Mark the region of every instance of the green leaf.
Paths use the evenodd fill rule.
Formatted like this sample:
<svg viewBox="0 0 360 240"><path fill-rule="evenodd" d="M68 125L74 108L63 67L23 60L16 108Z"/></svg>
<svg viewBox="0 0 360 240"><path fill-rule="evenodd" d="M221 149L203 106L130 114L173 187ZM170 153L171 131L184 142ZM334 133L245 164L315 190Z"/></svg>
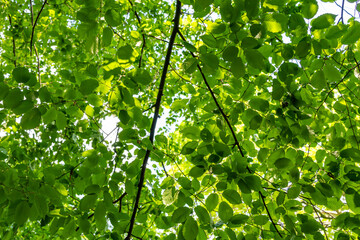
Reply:
<svg viewBox="0 0 360 240"><path fill-rule="evenodd" d="M22 201L16 206L15 213L15 223L19 225L23 225L26 222L30 215L30 208L27 202L26 201Z"/></svg>
<svg viewBox="0 0 360 240"><path fill-rule="evenodd" d="M215 38L211 35L210 34L206 34L201 36L200 35L201 40L208 46L214 48L218 47L217 46L217 42Z"/></svg>
<svg viewBox="0 0 360 240"><path fill-rule="evenodd" d="M97 228L101 230L105 228L106 224L106 217L105 219L107 209L106 207L106 203L104 202L99 202L96 207L95 209L94 216Z"/></svg>
<svg viewBox="0 0 360 240"><path fill-rule="evenodd" d="M269 108L269 102L266 100L261 98L255 97L256 98L252 98L249 103L252 108L259 111L263 112L267 112Z"/></svg>
<svg viewBox="0 0 360 240"><path fill-rule="evenodd" d="M229 221L231 224L237 226L245 224L249 218L249 216L242 214L238 214L233 216L232 216Z"/></svg>
<svg viewBox="0 0 360 240"><path fill-rule="evenodd" d="M214 23L210 23L208 26L208 30L213 34L220 34L224 32L225 32L226 28L226 25L223 23L216 22Z"/></svg>
<svg viewBox="0 0 360 240"><path fill-rule="evenodd" d="M16 67L18 68L14 68L14 70L12 72L13 78L14 78L16 82L21 83L25 83L29 81L31 77L31 75L28 69L24 67Z"/></svg>
<svg viewBox="0 0 360 240"><path fill-rule="evenodd" d="M244 180L248 187L256 191L260 191L262 189L261 182L260 178L258 176L252 175L247 175Z"/></svg>
<svg viewBox="0 0 360 240"><path fill-rule="evenodd" d="M79 223L79 227L84 234L90 233L89 232L89 231L91 227L91 225L88 219L79 218L78 225Z"/></svg>
<svg viewBox="0 0 360 240"><path fill-rule="evenodd" d="M296 54L297 55L301 58L305 58L309 53L311 48L311 44L308 38L305 38L301 40L298 44L295 50Z"/></svg>
<svg viewBox="0 0 360 240"><path fill-rule="evenodd" d="M336 26L331 26L326 32L325 38L326 37L328 39L337 39L341 37L346 31L346 29L344 25L334 25Z"/></svg>
<svg viewBox="0 0 360 240"><path fill-rule="evenodd" d="M243 194L249 194L251 193L251 189L245 181L246 180L240 179L239 179L238 183L237 183L239 187L239 188Z"/></svg>
<svg viewBox="0 0 360 240"><path fill-rule="evenodd" d="M99 185L95 184L94 184L87 186L85 189L84 193L87 194L96 194L100 193L101 190Z"/></svg>
<svg viewBox="0 0 360 240"><path fill-rule="evenodd" d="M219 61L216 55L209 53L205 53L207 54L202 54L200 57L201 61L206 65L212 69L215 70L217 69L219 65Z"/></svg>
<svg viewBox="0 0 360 240"><path fill-rule="evenodd" d="M48 214L49 210L48 204L45 197L41 195L35 197L35 206L37 210L38 214L41 218L43 218Z"/></svg>
<svg viewBox="0 0 360 240"><path fill-rule="evenodd" d="M186 155L190 154L194 152L198 145L198 142L192 141L194 142L189 142L184 145L181 151L181 154Z"/></svg>
<svg viewBox="0 0 360 240"><path fill-rule="evenodd" d="M349 149L345 149L340 152L340 156L343 158L346 158L352 160L356 162L360 162L360 150L359 150L355 148L347 148Z"/></svg>
<svg viewBox="0 0 360 240"><path fill-rule="evenodd" d="M3 104L5 108L12 109L17 107L18 106L19 106L23 99L23 95L19 88L15 88L10 90L6 96L3 101Z"/></svg>
<svg viewBox="0 0 360 240"><path fill-rule="evenodd" d="M80 209L82 211L86 211L95 207L96 202L97 198L97 195L95 194L89 194L85 196L80 200L79 210Z"/></svg>
<svg viewBox="0 0 360 240"><path fill-rule="evenodd" d="M342 39L341 38L341 43L347 45L353 44L357 42L359 40L360 36L360 23L356 21L353 21L351 25L344 35Z"/></svg>
<svg viewBox="0 0 360 240"><path fill-rule="evenodd" d="M196 166L192 168L189 172L189 176L196 178L199 178L200 177L205 173L206 169L202 166Z"/></svg>
<svg viewBox="0 0 360 240"><path fill-rule="evenodd" d="M235 46L229 46L225 48L222 54L223 59L226 61L231 61L231 62L237 59L238 53L239 53L239 49Z"/></svg>
<svg viewBox="0 0 360 240"><path fill-rule="evenodd" d="M196 214L198 217L201 223L206 224L210 223L210 217L209 213L204 207L200 206L196 206L194 209Z"/></svg>
<svg viewBox="0 0 360 240"><path fill-rule="evenodd" d="M18 115L25 113L32 109L33 109L34 105L34 103L32 101L28 100L23 100L25 101L21 101L21 102L17 107L13 108L13 112Z"/></svg>
<svg viewBox="0 0 360 240"><path fill-rule="evenodd" d="M234 76L234 77L239 78L243 77L245 74L245 66L241 58L237 57L232 61L231 67L230 69Z"/></svg>
<svg viewBox="0 0 360 240"><path fill-rule="evenodd" d="M293 187L292 187L288 189L287 193L287 197L290 199L294 199L298 197L301 190L301 188L297 186Z"/></svg>
<svg viewBox="0 0 360 240"><path fill-rule="evenodd" d="M126 45L121 47L117 50L117 57L120 59L126 60L130 60L133 56L134 55L134 51L132 47L130 45Z"/></svg>
<svg viewBox="0 0 360 240"><path fill-rule="evenodd" d="M184 225L182 232L183 236L185 240L195 240L198 234L199 229L198 228L197 222L190 216L191 217L188 217Z"/></svg>
<svg viewBox="0 0 360 240"><path fill-rule="evenodd" d="M318 10L318 5L316 1L317 0L305 0L307 1L303 1L303 3L301 7L301 11L304 17L308 19L309 19L313 18L316 14Z"/></svg>
<svg viewBox="0 0 360 240"><path fill-rule="evenodd" d="M338 69L331 65L325 65L323 69L324 74L326 79L330 81L331 82L336 82L340 81L342 77L341 76L340 71Z"/></svg>
<svg viewBox="0 0 360 240"><path fill-rule="evenodd" d="M173 213L171 218L172 222L176 223L180 223L185 222L191 213L191 210L189 208L185 207L178 207Z"/></svg>
<svg viewBox="0 0 360 240"><path fill-rule="evenodd" d="M257 16L259 11L259 0L245 0L245 9L247 13L248 18L251 19Z"/></svg>
<svg viewBox="0 0 360 240"><path fill-rule="evenodd" d="M285 92L284 87L283 88L279 81L275 80L273 80L272 98L275 100L280 100L284 93Z"/></svg>
<svg viewBox="0 0 360 240"><path fill-rule="evenodd" d="M127 111L125 110L120 110L119 115L120 122L125 125L130 121L130 117Z"/></svg>
<svg viewBox="0 0 360 240"><path fill-rule="evenodd" d="M316 72L315 72L311 78L311 85L315 87L317 89L321 90L325 88L327 88L327 84L325 76L324 71L320 70Z"/></svg>
<svg viewBox="0 0 360 240"><path fill-rule="evenodd" d="M214 149L217 155L219 155L221 157L225 157L229 156L231 152L230 151L229 147L226 145L222 143L214 143Z"/></svg>
<svg viewBox="0 0 360 240"><path fill-rule="evenodd" d="M215 193L210 194L206 199L205 202L206 207L210 212L214 210L217 206L219 202L219 196Z"/></svg>
<svg viewBox="0 0 360 240"><path fill-rule="evenodd" d="M219 218L225 222L227 222L233 215L233 210L228 203L224 202L222 202L219 204L219 208L218 212Z"/></svg>
<svg viewBox="0 0 360 240"><path fill-rule="evenodd" d="M54 108L50 108L42 117L43 118L43 122L46 124L50 124L52 122L56 120L57 112L58 111Z"/></svg>
<svg viewBox="0 0 360 240"><path fill-rule="evenodd" d="M89 79L81 82L79 91L84 95L88 95L92 93L99 85L99 82L97 80L93 79Z"/></svg>
<svg viewBox="0 0 360 240"><path fill-rule="evenodd" d="M301 224L301 231L306 234L314 234L317 230L318 232L319 227L320 227L318 223L316 221L312 220L308 221L307 221Z"/></svg>
<svg viewBox="0 0 360 240"><path fill-rule="evenodd" d="M168 188L166 189L165 189L163 193L162 198L163 203L167 206L171 205L176 199L175 196L175 192L174 188Z"/></svg>
<svg viewBox="0 0 360 240"><path fill-rule="evenodd" d="M39 126L41 121L41 113L38 108L33 108L32 110L24 114L22 118L21 119L20 125L21 125L23 129L27 130L29 129L33 129Z"/></svg>
<svg viewBox="0 0 360 240"><path fill-rule="evenodd" d="M337 16L333 14L329 14L328 13L321 15L313 20L311 21L311 25L313 30L316 29L322 29L330 27L333 24L336 17Z"/></svg>
<svg viewBox="0 0 360 240"><path fill-rule="evenodd" d="M241 199L240 194L236 191L232 189L226 189L222 194L224 198L232 204L239 204L241 203Z"/></svg>
<svg viewBox="0 0 360 240"><path fill-rule="evenodd" d="M249 65L260 70L261 70L265 68L265 63L263 55L257 50L255 49L245 49L244 52L247 62Z"/></svg>
<svg viewBox="0 0 360 240"><path fill-rule="evenodd" d="M261 226L266 224L269 220L269 218L265 215L257 215L259 216L255 216L254 219L254 223L258 225L262 225Z"/></svg>
<svg viewBox="0 0 360 240"><path fill-rule="evenodd" d="M190 127L186 127L181 130L181 134L182 133L184 137L191 139L196 140L200 138L200 131L198 127L192 126L188 126Z"/></svg>
<svg viewBox="0 0 360 240"><path fill-rule="evenodd" d="M131 80L139 84L144 85L146 86L150 84L153 80L150 74L147 70L143 69L138 69L138 68L130 72L130 74L128 75Z"/></svg>
<svg viewBox="0 0 360 240"><path fill-rule="evenodd" d="M111 10L107 10L105 14L105 19L108 24L112 27L115 27L121 24L122 20L120 13L119 15L119 10L113 9L109 9Z"/></svg>
<svg viewBox="0 0 360 240"><path fill-rule="evenodd" d="M280 158L276 160L274 164L276 168L280 169L281 170L286 169L292 167L293 164L291 160L287 158Z"/></svg>
<svg viewBox="0 0 360 240"><path fill-rule="evenodd" d="M188 58L183 62L182 67L185 72L186 73L190 74L194 72L197 68L197 65L198 63L196 59L191 57L192 58Z"/></svg>
<svg viewBox="0 0 360 240"><path fill-rule="evenodd" d="M9 88L8 85L4 84L5 83L0 83L0 100L2 100L6 97L9 92Z"/></svg>
<svg viewBox="0 0 360 240"><path fill-rule="evenodd" d="M201 129L200 135L201 139L205 142L211 142L212 140L212 135L210 131L206 128L205 127L202 131Z"/></svg>
<svg viewBox="0 0 360 240"><path fill-rule="evenodd" d="M105 47L109 46L111 44L113 36L113 32L110 27L106 27L103 29L102 42L102 46Z"/></svg>
<svg viewBox="0 0 360 240"><path fill-rule="evenodd" d="M64 129L66 127L67 123L67 118L65 114L60 111L57 111L56 114L56 127L60 130Z"/></svg>

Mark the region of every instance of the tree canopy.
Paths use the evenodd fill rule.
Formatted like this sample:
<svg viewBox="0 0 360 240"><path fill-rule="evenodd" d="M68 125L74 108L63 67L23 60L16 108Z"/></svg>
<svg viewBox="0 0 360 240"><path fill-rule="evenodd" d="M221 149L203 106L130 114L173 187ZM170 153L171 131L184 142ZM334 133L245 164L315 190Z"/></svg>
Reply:
<svg viewBox="0 0 360 240"><path fill-rule="evenodd" d="M0 239L164 239L168 240L245 239L358 239L360 232L360 22L344 8L345 1L324 0L338 5L338 15L322 12L321 2L314 0L30 0L1 0L0 91ZM114 124L112 131L104 131L104 124ZM360 5L353 4L354 9L360 10Z"/></svg>

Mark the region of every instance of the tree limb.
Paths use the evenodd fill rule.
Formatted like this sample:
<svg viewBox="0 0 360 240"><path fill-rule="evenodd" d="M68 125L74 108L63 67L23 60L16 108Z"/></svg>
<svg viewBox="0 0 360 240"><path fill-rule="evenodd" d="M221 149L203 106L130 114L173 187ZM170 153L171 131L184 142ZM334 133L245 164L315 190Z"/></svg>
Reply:
<svg viewBox="0 0 360 240"><path fill-rule="evenodd" d="M149 138L152 144L154 139L156 125L161 105L161 100L163 93L166 77L167 72L170 61L171 54L177 32L178 32L179 24L181 9L181 4L180 0L176 0L176 9L173 28L168 46L167 52L163 68L161 77L155 106L155 110L151 127ZM135 201L133 212L131 217L130 224L127 237L126 236L125 240L130 240L132 235L132 231L135 223L135 219L137 211L139 207L139 203L142 189L144 182L147 163L150 155L150 151L149 148L146 152L141 169L140 177L138 185L138 189Z"/></svg>

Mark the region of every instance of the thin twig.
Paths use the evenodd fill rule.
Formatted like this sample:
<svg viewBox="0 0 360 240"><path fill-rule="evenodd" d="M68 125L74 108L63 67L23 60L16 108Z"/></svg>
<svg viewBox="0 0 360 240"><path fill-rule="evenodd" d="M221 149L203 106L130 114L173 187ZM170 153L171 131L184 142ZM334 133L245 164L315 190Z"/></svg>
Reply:
<svg viewBox="0 0 360 240"><path fill-rule="evenodd" d="M314 118L315 119L319 110L323 105L329 96L333 91L336 88L344 81L351 71L358 67L359 67L360 63L357 63L355 66L349 69L341 80L337 83L336 84L335 86L331 88L329 92L328 92L326 96L320 105L316 110Z"/></svg>
<svg viewBox="0 0 360 240"><path fill-rule="evenodd" d="M181 9L181 4L180 0L176 0L176 10L174 20L174 24L169 43L160 81L155 107L155 110L151 126L149 139L152 144L154 139L155 133L156 125L161 105L161 101L163 93L166 77L167 72L170 61L171 54L176 35L178 31ZM145 175L147 164L150 154L150 148L146 152L141 169L140 177L138 185L138 189L136 197L132 215L130 220L130 224L127 237L126 236L125 240L130 240L132 235L132 231L135 223L135 219L137 211L139 207L139 203L142 189L143 185L144 185Z"/></svg>
<svg viewBox="0 0 360 240"><path fill-rule="evenodd" d="M224 112L222 108L217 100L215 95L210 86L206 78L204 73L203 73L202 69L199 64L197 64L197 68L198 68L207 88L211 95L216 105L220 112L227 124L232 134L235 144L238 148L243 158L245 156L241 148L236 136L235 132L232 127L231 123L229 121L227 116ZM185 38L181 32L179 30L179 34L183 41L187 42ZM192 52L190 52L193 57L195 58L195 54Z"/></svg>
<svg viewBox="0 0 360 240"><path fill-rule="evenodd" d="M30 44L30 54L32 54L32 49L34 34L35 28L39 18L47 2L47 0L45 0L39 12L38 13L38 14L32 27L31 37Z"/></svg>
<svg viewBox="0 0 360 240"><path fill-rule="evenodd" d="M161 164L165 173L165 174L168 178L169 175L167 171L163 162L161 162Z"/></svg>
<svg viewBox="0 0 360 240"><path fill-rule="evenodd" d="M108 26L113 32L115 34L120 38L125 41L125 38L117 32L114 28L109 25Z"/></svg>
<svg viewBox="0 0 360 240"><path fill-rule="evenodd" d="M32 0L30 0L30 7L31 21L31 25L33 26L34 25L33 16L33 7Z"/></svg>
<svg viewBox="0 0 360 240"><path fill-rule="evenodd" d="M34 48L37 61L37 65L38 77L39 84L41 85L41 79L40 64L40 58L36 47L34 44Z"/></svg>
<svg viewBox="0 0 360 240"><path fill-rule="evenodd" d="M77 167L81 165L84 161L82 161L73 167L68 171L55 178L57 180L63 177L64 176L69 173L72 173Z"/></svg>
<svg viewBox="0 0 360 240"><path fill-rule="evenodd" d="M13 32L12 33L12 38L13 52L14 60L13 60L15 68L17 66L16 59L16 47L15 40ZM12 21L11 16L9 13L8 17L11 29L13 27L12 25Z"/></svg>
<svg viewBox="0 0 360 240"><path fill-rule="evenodd" d="M246 157L245 156L240 146L239 141L238 141L234 130L227 116L224 112L222 108L216 98L216 97L209 84L204 73L203 73L202 69L199 64L197 64L197 68L198 68L203 79L205 84L207 87L217 107L227 124L232 134L235 144L240 152L242 157ZM258 192L262 199L268 215L276 231L282 239L282 235L278 229L275 222L274 222L265 202L265 197L260 190ZM180 36L184 42L187 42L185 38L181 32L179 31ZM247 166L246 168L250 174L253 174L253 171ZM190 51L191 55L195 58L195 54L194 53Z"/></svg>
<svg viewBox="0 0 360 240"><path fill-rule="evenodd" d="M119 212L121 212L122 208L122 200L127 194L125 191L119 198L113 201L113 204L117 203L118 201L119 203Z"/></svg>
<svg viewBox="0 0 360 240"><path fill-rule="evenodd" d="M99 142L101 143L105 141L115 130L119 128L117 125L112 131L105 135L107 136L103 137L103 139Z"/></svg>
<svg viewBox="0 0 360 240"><path fill-rule="evenodd" d="M338 25L340 21L344 24L343 18L344 8L345 0L342 1L341 12L341 16L338 21Z"/></svg>
<svg viewBox="0 0 360 240"><path fill-rule="evenodd" d="M354 14L352 14L346 10L346 9L341 6L335 1L334 0L335 5L343 9L344 13L345 12L350 16L354 18L355 18L355 11ZM356 8L353 9L356 11ZM340 22L340 19L339 20Z"/></svg>
<svg viewBox="0 0 360 240"><path fill-rule="evenodd" d="M144 32L141 25L141 20L137 12L134 8L134 6L131 0L128 0L136 17L137 20L141 31L143 41L142 45L141 50L139 61L139 66L137 67L141 68L142 61L143 57L144 50L146 46L146 40Z"/></svg>
<svg viewBox="0 0 360 240"><path fill-rule="evenodd" d="M352 122L349 109L347 101L341 92L339 88L337 88L342 98L344 99L346 108L347 109L347 113L349 120L350 124L350 128L351 128L356 142L357 144L358 149L360 149L359 147L359 143L357 138L356 136L355 129Z"/></svg>
<svg viewBox="0 0 360 240"><path fill-rule="evenodd" d="M146 34L147 37L150 37L160 41L168 43L170 41L163 39L162 39L158 37L152 35ZM175 46L185 47L181 44L179 43L174 43L174 47Z"/></svg>

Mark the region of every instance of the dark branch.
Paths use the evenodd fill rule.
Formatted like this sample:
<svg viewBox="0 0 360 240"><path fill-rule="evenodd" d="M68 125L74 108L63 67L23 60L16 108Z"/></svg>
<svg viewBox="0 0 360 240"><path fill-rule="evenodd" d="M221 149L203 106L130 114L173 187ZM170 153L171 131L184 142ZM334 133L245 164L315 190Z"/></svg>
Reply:
<svg viewBox="0 0 360 240"><path fill-rule="evenodd" d="M32 54L32 51L33 41L35 28L39 18L47 2L47 0L45 0L40 10L41 11L39 11L34 23L33 23L31 35L30 46L30 54Z"/></svg>
<svg viewBox="0 0 360 240"><path fill-rule="evenodd" d="M164 64L161 77L155 106L155 110L150 131L149 140L153 143L155 132L156 125L161 105L161 100L163 93L166 77L167 72L170 61L171 54L177 32L178 32L180 15L181 11L181 2L178 0L176 2L176 11L174 20L174 24L170 39ZM124 239L130 240L132 235L132 231L135 223L135 219L137 211L139 207L139 203L142 189L144 183L147 164L150 154L149 148L146 152L141 169L140 177L138 185L138 189L135 201L133 212L131 217L129 229L127 237Z"/></svg>

